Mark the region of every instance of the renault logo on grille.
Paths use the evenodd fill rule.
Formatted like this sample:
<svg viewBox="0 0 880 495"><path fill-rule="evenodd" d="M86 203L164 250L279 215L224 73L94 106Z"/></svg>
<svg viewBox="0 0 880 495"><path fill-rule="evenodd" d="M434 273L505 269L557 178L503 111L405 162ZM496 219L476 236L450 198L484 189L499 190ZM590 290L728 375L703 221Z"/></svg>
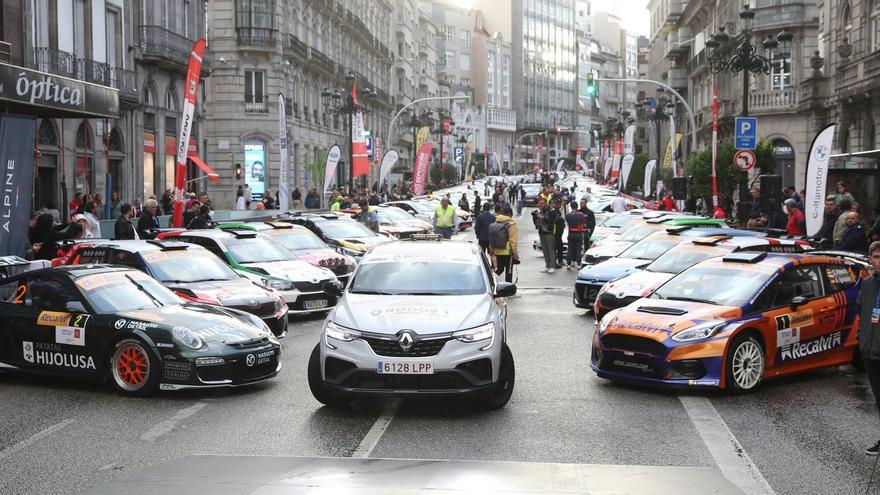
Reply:
<svg viewBox="0 0 880 495"><path fill-rule="evenodd" d="M414 340L412 336L409 332L403 332L398 339L398 343L402 351L409 352L412 347L414 343Z"/></svg>

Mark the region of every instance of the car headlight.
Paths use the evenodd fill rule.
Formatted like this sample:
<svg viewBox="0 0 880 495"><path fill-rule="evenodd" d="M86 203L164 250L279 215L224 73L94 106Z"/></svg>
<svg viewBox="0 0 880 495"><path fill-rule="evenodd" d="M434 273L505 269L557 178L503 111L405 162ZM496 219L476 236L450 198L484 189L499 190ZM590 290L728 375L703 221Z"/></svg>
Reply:
<svg viewBox="0 0 880 495"><path fill-rule="evenodd" d="M271 329L268 326L263 320L255 315L248 313L246 313L251 324L261 330L268 336L272 335Z"/></svg>
<svg viewBox="0 0 880 495"><path fill-rule="evenodd" d="M265 287L281 291L288 291L294 289L294 285L291 281L283 279L279 279L275 278L269 279L263 278L262 282Z"/></svg>
<svg viewBox="0 0 880 495"><path fill-rule="evenodd" d="M600 335L604 333L609 325L616 317L619 312L620 312L621 308L613 310L606 314L599 323L599 333Z"/></svg>
<svg viewBox="0 0 880 495"><path fill-rule="evenodd" d="M687 342L704 339L711 337L727 323L723 321L714 320L708 322L702 323L677 333L671 336L672 340L679 342Z"/></svg>
<svg viewBox="0 0 880 495"><path fill-rule="evenodd" d="M453 337L462 342L470 343L489 340L489 342L486 346L481 348L481 350L486 350L492 347L494 343L495 331L495 326L493 322L492 322L470 329L458 331L452 334Z"/></svg>
<svg viewBox="0 0 880 495"><path fill-rule="evenodd" d="M344 342L349 342L360 338L362 334L359 331L340 326L330 321L328 321L325 328L325 342L328 347L335 348L329 341L331 339Z"/></svg>
<svg viewBox="0 0 880 495"><path fill-rule="evenodd" d="M204 346L204 342L200 336L190 328L181 326L172 327L172 335L175 341L184 346L194 350L200 349Z"/></svg>

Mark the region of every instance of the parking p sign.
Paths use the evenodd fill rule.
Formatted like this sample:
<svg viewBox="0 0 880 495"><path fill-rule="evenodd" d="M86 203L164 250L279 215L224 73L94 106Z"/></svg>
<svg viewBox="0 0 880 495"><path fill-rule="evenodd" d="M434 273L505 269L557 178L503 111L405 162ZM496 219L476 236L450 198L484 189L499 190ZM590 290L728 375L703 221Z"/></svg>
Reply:
<svg viewBox="0 0 880 495"><path fill-rule="evenodd" d="M735 149L742 149L755 150L757 143L757 118L753 117L737 117L735 120Z"/></svg>

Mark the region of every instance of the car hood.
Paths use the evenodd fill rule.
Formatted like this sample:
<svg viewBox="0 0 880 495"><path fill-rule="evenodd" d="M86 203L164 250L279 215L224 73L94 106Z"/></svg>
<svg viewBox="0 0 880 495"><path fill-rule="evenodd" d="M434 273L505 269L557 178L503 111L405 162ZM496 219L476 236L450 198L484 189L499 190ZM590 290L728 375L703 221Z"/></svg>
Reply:
<svg viewBox="0 0 880 495"><path fill-rule="evenodd" d="M140 330L148 332L153 329L162 328L170 332L174 326L184 326L196 332L206 343L223 344L230 344L269 336L262 329L251 324L241 312L237 312L219 307L199 304L185 304L167 307L157 311L138 310L118 313L118 318L111 324L118 329Z"/></svg>
<svg viewBox="0 0 880 495"><path fill-rule="evenodd" d="M329 279L335 278L335 275L329 270L322 268L316 267L305 261L299 260L287 260L283 261L260 263L250 263L244 266L248 268L255 268L264 270L269 275L275 277L285 278L291 281L298 282L304 281L317 283Z"/></svg>
<svg viewBox="0 0 880 495"><path fill-rule="evenodd" d="M324 248L314 249L298 250L294 252L298 259L319 267L332 268L342 265L347 265L351 262L344 256L339 254L331 249Z"/></svg>
<svg viewBox="0 0 880 495"><path fill-rule="evenodd" d="M396 221L397 225L406 226L410 228L414 228L419 230L423 230L432 228L431 224L420 219L414 218L410 220L400 220Z"/></svg>
<svg viewBox="0 0 880 495"><path fill-rule="evenodd" d="M475 327L494 320L494 312L497 307L492 297L488 294L457 296L399 296L354 294L347 292L338 303L328 319L342 326L363 331L393 335L403 329L410 329L420 334L432 334L450 332Z"/></svg>
<svg viewBox="0 0 880 495"><path fill-rule="evenodd" d="M609 283L604 287L603 292L611 294L618 298L622 298L635 296L640 297L646 296L674 276L673 274L658 272L653 272L642 270L638 270L624 277Z"/></svg>
<svg viewBox="0 0 880 495"><path fill-rule="evenodd" d="M235 280L166 284L169 288L174 289L178 288L191 290L198 295L204 295L218 300L221 305L228 306L235 306L243 304L250 304L251 300L261 304L274 300L273 294L268 290L260 287L245 278L233 279Z"/></svg>
<svg viewBox="0 0 880 495"><path fill-rule="evenodd" d="M417 233L422 232L423 229L408 225L404 224L396 224L394 225L380 225L380 231L386 233Z"/></svg>
<svg viewBox="0 0 880 495"><path fill-rule="evenodd" d="M365 251L374 246L388 241L389 239L378 236L369 236L371 237L351 238L335 238L335 240L345 247L356 250Z"/></svg>
<svg viewBox="0 0 880 495"><path fill-rule="evenodd" d="M605 258L618 256L620 254L633 244L632 242L627 242L608 239L604 241L600 244L586 251L585 255L597 258Z"/></svg>
<svg viewBox="0 0 880 495"><path fill-rule="evenodd" d="M578 280L584 280L611 281L629 274L650 263L650 261L646 260L623 258L613 258L594 265L588 265L581 269L578 274Z"/></svg>
<svg viewBox="0 0 880 495"><path fill-rule="evenodd" d="M637 301L616 313L607 328L605 333L623 333L647 337L660 342L673 335L696 325L716 320L730 320L742 315L740 308L699 303L653 299L646 298Z"/></svg>

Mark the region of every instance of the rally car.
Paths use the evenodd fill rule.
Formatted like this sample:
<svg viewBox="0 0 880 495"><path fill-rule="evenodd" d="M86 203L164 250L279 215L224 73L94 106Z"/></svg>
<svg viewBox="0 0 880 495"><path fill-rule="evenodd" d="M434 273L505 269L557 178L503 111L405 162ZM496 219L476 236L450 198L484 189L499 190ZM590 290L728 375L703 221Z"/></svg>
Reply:
<svg viewBox="0 0 880 495"><path fill-rule="evenodd" d="M433 232L433 225L420 219L415 218L399 208L391 206L370 206L370 211L377 213L379 232L397 239L406 239L415 234L423 234ZM351 209L339 210L338 213L348 215L355 219L355 216L361 213L360 208L349 208Z"/></svg>
<svg viewBox="0 0 880 495"><path fill-rule="evenodd" d="M391 240L389 237L375 233L362 224L332 213L306 213L296 212L279 216L276 220L306 227L339 253L357 258L361 256L369 249L374 246Z"/></svg>
<svg viewBox="0 0 880 495"><path fill-rule="evenodd" d="M319 342L313 350L308 367L308 381L314 397L323 404L342 404L357 396L372 395L388 396L473 395L489 409L501 408L509 401L514 385L514 361L506 340L506 298L516 293L516 285L496 281L487 258L475 244L435 239L440 236L424 236L426 240L396 241L375 247L360 262L347 289L327 286L342 298L327 318Z"/></svg>
<svg viewBox="0 0 880 495"><path fill-rule="evenodd" d="M610 312L602 319L593 337L591 360L592 369L602 378L665 385L716 387L743 394L756 390L764 379L852 362L858 356L856 301L866 272L860 264L839 258L806 254L780 254L761 252L735 252L704 261L675 276L649 296Z"/></svg>
<svg viewBox="0 0 880 495"><path fill-rule="evenodd" d="M383 206L393 206L401 209L413 216L415 218L426 222L433 225L433 221L435 214L435 210L422 202L407 200L399 200L383 203Z"/></svg>
<svg viewBox="0 0 880 495"><path fill-rule="evenodd" d="M597 322L610 310L625 306L640 298L648 295L675 275L704 260L737 251L761 251L781 253L802 253L810 250L810 245L808 241L754 237L732 237L728 235L721 235L714 237L706 237L690 240L674 247L643 268L606 284L599 290L595 299L594 312Z"/></svg>
<svg viewBox="0 0 880 495"><path fill-rule="evenodd" d="M102 265L77 265L30 271L0 280L0 365L26 371L109 381L122 395L147 396L158 389L169 390L197 387L239 386L273 378L281 368L281 346L260 318L232 309L186 302L143 272L126 267Z"/></svg>
<svg viewBox="0 0 880 495"><path fill-rule="evenodd" d="M105 242L94 245L77 244L61 259L63 265L108 263L132 267L145 272L183 299L192 302L227 307L253 314L263 320L276 337L283 338L287 332L288 322L288 306L279 293L239 275L209 251L196 245L170 241L148 240L123 240Z"/></svg>
<svg viewBox="0 0 880 495"><path fill-rule="evenodd" d="M225 223L216 225L215 228L224 229L240 229L251 230L262 233L283 246L290 251L299 259L318 267L331 270L344 286L355 266L355 260L350 256L337 253L307 228L285 222L269 221L261 222Z"/></svg>
<svg viewBox="0 0 880 495"><path fill-rule="evenodd" d="M585 252L582 258L582 263L586 265L593 265L617 256L634 244L651 234L669 227L687 226L695 228L716 228L720 229L728 227L725 220L691 216L685 216L678 214L664 215L648 219L635 224L613 240L606 240L602 243L593 247Z"/></svg>
<svg viewBox="0 0 880 495"><path fill-rule="evenodd" d="M335 299L324 294L322 287L325 283L337 280L333 272L325 268L316 267L298 259L289 251L268 237L250 230L224 229L226 230L196 230L161 234L162 239L172 239L201 246L216 255L241 275L266 287L279 291L287 303L290 312L297 314L326 311L336 303Z"/></svg>

